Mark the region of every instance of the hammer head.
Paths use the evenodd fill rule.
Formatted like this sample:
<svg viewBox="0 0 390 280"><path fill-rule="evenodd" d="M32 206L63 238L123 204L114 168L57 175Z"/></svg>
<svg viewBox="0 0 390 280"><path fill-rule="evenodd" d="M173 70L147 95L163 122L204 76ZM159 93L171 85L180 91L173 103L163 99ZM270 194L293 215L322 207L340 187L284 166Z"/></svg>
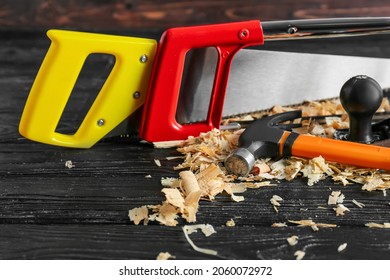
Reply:
<svg viewBox="0 0 390 280"><path fill-rule="evenodd" d="M292 144L298 134L288 132L282 129L279 123L292 120L301 117L301 111L290 111L287 112L270 116L257 120L246 129L239 138L239 148L234 151L225 161L225 167L229 173L239 176L245 176L250 172L257 158L273 158L285 155L291 155L289 149L289 145L282 145L290 141Z"/></svg>

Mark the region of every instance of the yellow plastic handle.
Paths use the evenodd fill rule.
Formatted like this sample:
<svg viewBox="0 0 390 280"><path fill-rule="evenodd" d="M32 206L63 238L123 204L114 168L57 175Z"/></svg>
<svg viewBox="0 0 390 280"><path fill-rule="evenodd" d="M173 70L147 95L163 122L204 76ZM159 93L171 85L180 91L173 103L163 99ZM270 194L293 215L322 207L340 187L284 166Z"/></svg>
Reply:
<svg viewBox="0 0 390 280"><path fill-rule="evenodd" d="M150 76L158 43L152 39L139 38L69 31L51 30L47 34L51 40L51 44L31 89L20 121L19 130L20 134L29 139L43 143L61 146L79 148L89 148L102 138L141 106L144 102ZM72 135L59 133L55 131L81 70L88 56L95 53L112 54L116 59L115 65L77 131ZM135 91L139 93L138 98L134 98Z"/></svg>

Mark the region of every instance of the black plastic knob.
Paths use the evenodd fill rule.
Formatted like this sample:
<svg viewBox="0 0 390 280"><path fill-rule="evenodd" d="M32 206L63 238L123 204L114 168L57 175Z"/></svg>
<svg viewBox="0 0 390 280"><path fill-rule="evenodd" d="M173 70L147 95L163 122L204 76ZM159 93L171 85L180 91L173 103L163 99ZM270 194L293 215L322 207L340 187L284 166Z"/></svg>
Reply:
<svg viewBox="0 0 390 280"><path fill-rule="evenodd" d="M355 142L370 144L374 142L374 138L371 124L373 116L382 103L383 97L383 92L381 87L377 81L365 75L360 75L350 78L342 87L340 93L340 101L349 116L350 124L347 140Z"/></svg>

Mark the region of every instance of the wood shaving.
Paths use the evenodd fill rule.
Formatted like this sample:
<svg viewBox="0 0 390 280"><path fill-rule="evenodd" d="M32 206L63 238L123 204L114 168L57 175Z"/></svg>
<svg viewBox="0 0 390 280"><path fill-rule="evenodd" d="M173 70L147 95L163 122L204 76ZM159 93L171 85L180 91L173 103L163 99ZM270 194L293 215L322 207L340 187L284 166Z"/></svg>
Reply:
<svg viewBox="0 0 390 280"><path fill-rule="evenodd" d="M212 226L208 224L200 224L198 225L186 225L182 227L185 237L188 242L195 251L206 254L211 255L217 255L218 253L217 251L210 249L201 248L195 245L194 242L190 239L189 235L195 232L199 229L201 230L206 237L210 236L212 234L216 233L216 232Z"/></svg>
<svg viewBox="0 0 390 280"><path fill-rule="evenodd" d="M145 176L145 178L149 178L148 179L153 177L149 174Z"/></svg>
<svg viewBox="0 0 390 280"><path fill-rule="evenodd" d="M75 167L76 167L71 160L67 160L65 163L65 167L69 168L67 169L71 169Z"/></svg>
<svg viewBox="0 0 390 280"><path fill-rule="evenodd" d="M309 134L316 136L322 137L326 136L326 132L324 127L321 125L314 122L310 124L308 131Z"/></svg>
<svg viewBox="0 0 390 280"><path fill-rule="evenodd" d="M227 221L225 225L228 227L234 227L235 225L235 221L232 219L231 219Z"/></svg>
<svg viewBox="0 0 390 280"><path fill-rule="evenodd" d="M285 173L286 177L284 178L289 181L290 181L296 178L303 167L303 162L299 160L295 159L291 159L287 161L287 166L285 166Z"/></svg>
<svg viewBox="0 0 390 280"><path fill-rule="evenodd" d="M181 159L184 157L180 156L169 156L171 157L166 157L165 159L170 161L171 160Z"/></svg>
<svg viewBox="0 0 390 280"><path fill-rule="evenodd" d="M343 203L345 196L340 192L342 191L332 191L331 195L329 195L328 201L328 205L335 205L339 203Z"/></svg>
<svg viewBox="0 0 390 280"><path fill-rule="evenodd" d="M382 224L371 222L367 223L364 225L371 228L390 228L390 223L388 222L386 222Z"/></svg>
<svg viewBox="0 0 390 280"><path fill-rule="evenodd" d="M191 194L191 193L200 191L200 188L196 177L194 173L190 171L183 171L178 174L182 178L181 185L183 187L184 191L187 195Z"/></svg>
<svg viewBox="0 0 390 280"><path fill-rule="evenodd" d="M175 187L179 187L180 183L180 180L178 178L168 177L165 177L161 178L161 185L164 187L170 187L174 188Z"/></svg>
<svg viewBox="0 0 390 280"><path fill-rule="evenodd" d="M288 238L287 239L288 244L291 246L294 246L299 243L298 242L299 237L295 235L292 236Z"/></svg>
<svg viewBox="0 0 390 280"><path fill-rule="evenodd" d="M162 191L165 194L166 202L175 207L179 208L179 209L182 213L185 207L184 202L184 197L183 197L178 189L168 188L163 188Z"/></svg>
<svg viewBox="0 0 390 280"><path fill-rule="evenodd" d="M339 253L345 250L347 246L347 243L344 243L340 245L339 246L337 250Z"/></svg>
<svg viewBox="0 0 390 280"><path fill-rule="evenodd" d="M321 228L333 228L338 226L335 224L319 223L315 223L313 220L309 219L307 220L298 220L300 221L292 220L288 220L288 222L295 224L296 224L299 226L307 226L311 227L314 231L318 231L320 227Z"/></svg>
<svg viewBox="0 0 390 280"><path fill-rule="evenodd" d="M183 140L172 140L174 141L169 141L153 142L153 146L156 148L160 149L171 148L179 147L183 145L185 141Z"/></svg>
<svg viewBox="0 0 390 280"><path fill-rule="evenodd" d="M156 159L154 159L155 164L159 167L161 167L162 166L160 160Z"/></svg>
<svg viewBox="0 0 390 280"><path fill-rule="evenodd" d="M304 258L305 254L305 252L300 250L297 250L294 254L294 255L296 258L296 260L302 260Z"/></svg>
<svg viewBox="0 0 390 280"><path fill-rule="evenodd" d="M345 214L345 212L349 212L350 210L342 204L337 204L336 208L334 208L332 209L336 212L336 216L344 216Z"/></svg>
<svg viewBox="0 0 390 280"><path fill-rule="evenodd" d="M280 196L276 195L272 195L274 196L270 199L270 201L274 208L275 212L279 213L278 212L278 208L276 208L282 204L279 203L283 201L283 200Z"/></svg>
<svg viewBox="0 0 390 280"><path fill-rule="evenodd" d="M279 180L286 179L286 169L287 163L286 159L282 159L280 160L275 162L271 164L271 170L270 174L275 177L274 178Z"/></svg>
<svg viewBox="0 0 390 280"><path fill-rule="evenodd" d="M302 171L303 175L303 176L308 178L308 186L312 186L320 180L324 180L327 175L332 175L333 173L332 169L327 164L322 156L319 156L308 161L308 162L301 171Z"/></svg>
<svg viewBox="0 0 390 280"><path fill-rule="evenodd" d="M201 133L199 137L190 137L184 142L183 146L176 149L180 152L185 155L185 159L183 163L175 167L176 170L189 168L192 171L196 171L200 169L202 165L206 164L207 165L212 163L217 164L223 162L226 158L238 145L238 138L244 130L232 131L214 129L206 133Z"/></svg>
<svg viewBox="0 0 390 280"><path fill-rule="evenodd" d="M354 203L357 207L361 208L365 207L365 204L362 203L357 201L354 199L353 198L352 203Z"/></svg>
<svg viewBox="0 0 390 280"><path fill-rule="evenodd" d="M172 255L168 252L160 252L156 259L157 260L164 260L175 259L176 257Z"/></svg>
<svg viewBox="0 0 390 280"><path fill-rule="evenodd" d="M142 206L142 207L132 209L131 211L130 209L128 215L130 220L134 222L134 224L138 225L141 221L145 220L146 221L148 220L148 209L146 206ZM144 223L146 224L148 222Z"/></svg>
<svg viewBox="0 0 390 280"><path fill-rule="evenodd" d="M367 182L367 183L362 186L362 190L365 190L370 192L374 190L383 190L388 188L388 186L384 186L384 181L380 178L372 178L372 179Z"/></svg>
<svg viewBox="0 0 390 280"><path fill-rule="evenodd" d="M269 173L271 170L270 166L265 162L261 160L257 160L255 163L254 167L252 169L251 173L257 175L262 174Z"/></svg>
<svg viewBox="0 0 390 280"><path fill-rule="evenodd" d="M273 227L287 227L287 226L286 222L276 222L278 223L274 223L270 226Z"/></svg>
<svg viewBox="0 0 390 280"><path fill-rule="evenodd" d="M153 210L154 214L149 215L148 219L151 221L156 221L163 225L170 226L176 226L178 223L177 219L178 217L179 212L177 208L167 202L163 202L161 205L153 206L152 208L152 212Z"/></svg>
<svg viewBox="0 0 390 280"><path fill-rule="evenodd" d="M162 204L149 207L153 213L149 214L148 221L157 221L163 225L174 226L178 223L177 218L182 217L188 222L196 222L196 215L198 211L200 199L214 200L217 195L224 192L230 195L233 201L239 202L245 199L241 196L235 195L237 188L233 188L235 185L229 182L225 182L224 178L224 174L220 167L214 164L202 166L202 170L195 174L192 171L186 170L179 173L180 178L162 178L161 182L164 187L162 190L166 199ZM243 191L242 187L239 191Z"/></svg>

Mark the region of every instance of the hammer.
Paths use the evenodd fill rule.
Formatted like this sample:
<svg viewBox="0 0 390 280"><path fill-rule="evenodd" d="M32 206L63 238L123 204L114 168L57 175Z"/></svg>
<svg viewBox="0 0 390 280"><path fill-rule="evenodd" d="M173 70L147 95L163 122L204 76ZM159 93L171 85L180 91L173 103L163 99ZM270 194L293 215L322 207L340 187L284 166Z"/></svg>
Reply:
<svg viewBox="0 0 390 280"><path fill-rule="evenodd" d="M301 117L301 111L290 111L259 119L256 121L243 132L239 139L239 148L228 157L225 162L225 167L229 173L239 176L245 176L251 171L257 158L278 158L288 156L294 156L306 158L313 158L321 155L325 160L364 167L371 168L390 170L390 148L364 144L360 143L319 137L301 134L284 130L278 127L278 123L295 119Z"/></svg>

